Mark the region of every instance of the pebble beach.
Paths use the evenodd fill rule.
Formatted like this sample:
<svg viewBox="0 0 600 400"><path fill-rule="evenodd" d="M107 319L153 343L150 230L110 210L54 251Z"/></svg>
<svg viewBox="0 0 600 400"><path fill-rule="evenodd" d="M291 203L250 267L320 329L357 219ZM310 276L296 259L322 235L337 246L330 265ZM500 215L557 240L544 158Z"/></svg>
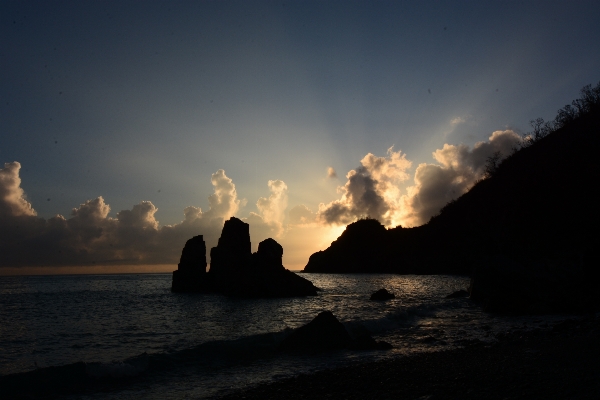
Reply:
<svg viewBox="0 0 600 400"><path fill-rule="evenodd" d="M218 399L222 400L245 399L409 399L523 399L528 398L551 399L598 399L600 393L600 316L594 315L564 321L551 327L527 332L515 331L498 335L498 341L492 344L475 344L464 348L440 352L419 354L396 359L354 365L296 377L233 393Z"/></svg>

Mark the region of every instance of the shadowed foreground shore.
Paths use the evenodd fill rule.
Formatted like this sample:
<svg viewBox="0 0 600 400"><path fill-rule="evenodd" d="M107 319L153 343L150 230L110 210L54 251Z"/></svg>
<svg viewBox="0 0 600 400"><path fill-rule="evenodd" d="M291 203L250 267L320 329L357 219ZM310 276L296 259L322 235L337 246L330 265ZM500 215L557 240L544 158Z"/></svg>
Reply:
<svg viewBox="0 0 600 400"><path fill-rule="evenodd" d="M356 365L288 379L231 394L219 399L306 399L310 398L355 399L459 399L556 398L600 398L600 315L566 321L546 330L540 330L526 333L517 331L501 336L498 342L492 345L478 344L461 349L435 353L423 354L391 360Z"/></svg>

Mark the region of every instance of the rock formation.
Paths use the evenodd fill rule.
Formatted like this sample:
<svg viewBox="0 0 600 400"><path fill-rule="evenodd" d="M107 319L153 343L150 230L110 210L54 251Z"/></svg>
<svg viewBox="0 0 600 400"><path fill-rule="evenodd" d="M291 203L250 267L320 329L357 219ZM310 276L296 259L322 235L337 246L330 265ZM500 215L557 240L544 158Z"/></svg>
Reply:
<svg viewBox="0 0 600 400"><path fill-rule="evenodd" d="M217 246L212 248L210 252L211 258L210 274L216 285L225 285L240 276L251 262L251 244L248 224L234 217L224 222L224 226Z"/></svg>
<svg viewBox="0 0 600 400"><path fill-rule="evenodd" d="M172 291L177 292L211 292L240 297L290 297L312 295L316 295L318 290L311 282L284 268L282 263L283 247L273 239L269 238L259 243L258 251L252 255L248 224L232 216L225 224L217 246L211 249L211 261L210 270L206 273L206 250L202 236L197 236L189 240L184 248L178 271L174 271Z"/></svg>
<svg viewBox="0 0 600 400"><path fill-rule="evenodd" d="M348 332L342 323L335 317L331 311L323 311L309 323L296 329L279 344L278 351L293 352L312 353L344 349L346 348L356 350L382 350L391 348L391 345L385 342L376 342L366 331L353 340Z"/></svg>
<svg viewBox="0 0 600 400"><path fill-rule="evenodd" d="M192 292L204 290L207 283L206 263L206 246L202 235L198 235L188 240L183 248L181 257L178 266L178 270L173 272L172 291L179 292Z"/></svg>
<svg viewBox="0 0 600 400"><path fill-rule="evenodd" d="M396 298L394 297L396 296L392 293L387 291L386 289L382 288L377 291L370 296L370 300L379 301L384 301L388 300Z"/></svg>

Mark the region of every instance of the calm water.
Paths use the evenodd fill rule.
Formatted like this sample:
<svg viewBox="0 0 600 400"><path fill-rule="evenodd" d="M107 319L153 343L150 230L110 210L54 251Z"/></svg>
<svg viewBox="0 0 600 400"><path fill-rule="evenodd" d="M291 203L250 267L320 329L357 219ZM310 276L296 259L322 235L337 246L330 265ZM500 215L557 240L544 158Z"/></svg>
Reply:
<svg viewBox="0 0 600 400"><path fill-rule="evenodd" d="M561 318L557 317L521 318L493 317L483 313L467 299L445 299L446 295L468 286L468 278L451 276L346 275L301 274L324 290L316 297L284 299L235 299L217 295L175 294L170 292L171 274L144 274L140 275L96 275L17 277L0 277L0 376L30 370L85 361L87 374L104 380L126 375L147 377L116 391L92 393L86 398L94 399L146 397L160 399L189 397L202 398L260 382L354 362L401 356L416 352L435 351L464 345L475 340L492 341L495 334L515 327L533 328ZM391 342L395 350L383 352L337 352L316 357L274 355L273 349L290 330L308 322L322 310L331 310L351 333L366 328L376 339ZM369 302L370 294L382 287L394 292L398 298L387 302Z"/></svg>

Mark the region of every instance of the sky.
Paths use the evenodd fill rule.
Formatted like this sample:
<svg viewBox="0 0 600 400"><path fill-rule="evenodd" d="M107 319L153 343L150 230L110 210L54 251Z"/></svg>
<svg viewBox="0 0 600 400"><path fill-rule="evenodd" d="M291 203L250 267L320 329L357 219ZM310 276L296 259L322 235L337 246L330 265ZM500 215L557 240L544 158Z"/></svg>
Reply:
<svg viewBox="0 0 600 400"><path fill-rule="evenodd" d="M467 191L482 174L487 157L497 151L507 155L530 129L529 121L536 118L553 119L558 109L576 99L582 86L600 82L600 4L596 1L250 1L1 1L0 6L0 247L0 274L35 271L96 271L103 266L115 271L172 270L187 239L202 233L209 249L216 245L224 221L234 215L249 223L254 252L259 242L271 236L284 246L284 265L289 269L302 269L313 252L325 249L350 223L361 217L375 217L387 226L420 226L449 201Z"/></svg>

